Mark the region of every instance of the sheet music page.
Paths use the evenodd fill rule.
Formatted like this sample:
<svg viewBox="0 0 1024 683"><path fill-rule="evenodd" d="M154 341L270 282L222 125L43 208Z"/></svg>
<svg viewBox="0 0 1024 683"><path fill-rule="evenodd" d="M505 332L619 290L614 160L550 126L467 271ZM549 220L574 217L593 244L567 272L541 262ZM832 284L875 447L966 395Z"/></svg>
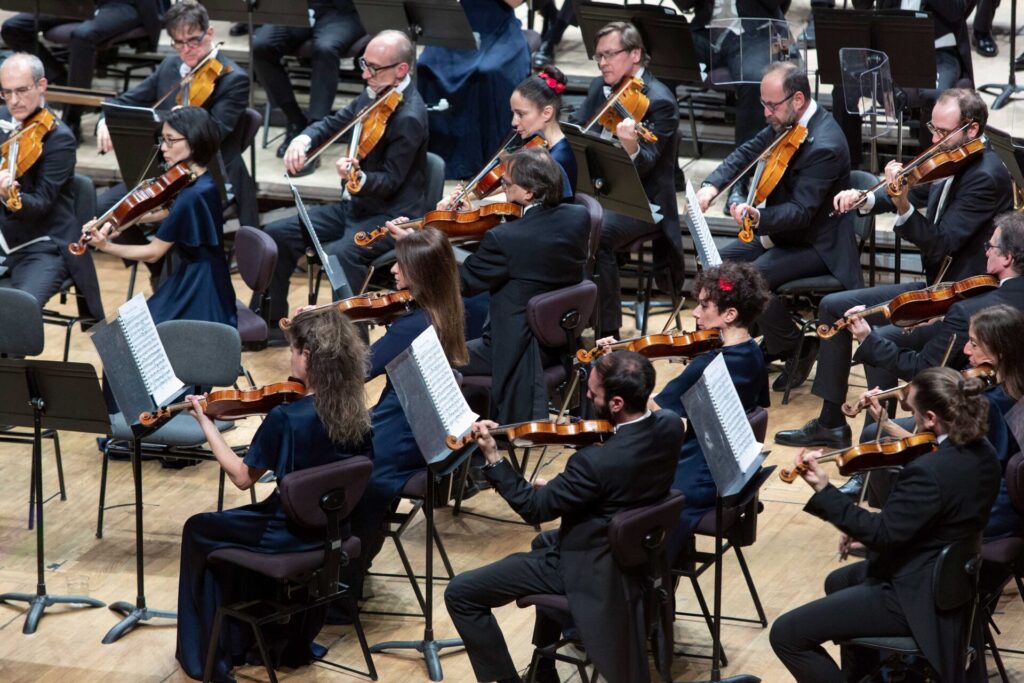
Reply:
<svg viewBox="0 0 1024 683"><path fill-rule="evenodd" d="M722 260L709 228L705 217L700 210L696 194L689 180L686 180L686 215L690 218L687 222L701 265L705 268L721 265Z"/></svg>
<svg viewBox="0 0 1024 683"><path fill-rule="evenodd" d="M706 384L716 413L719 417L724 434L742 471L746 471L761 451L762 445L756 441L723 356L719 354L705 369L702 379Z"/></svg>
<svg viewBox="0 0 1024 683"><path fill-rule="evenodd" d="M459 388L434 328L430 326L411 343L411 352L419 368L431 399L448 435L461 436L467 433L478 416L472 412Z"/></svg>
<svg viewBox="0 0 1024 683"><path fill-rule="evenodd" d="M141 374L147 390L158 405L163 405L172 398L185 386L175 375L143 295L140 293L118 308L118 320L133 356Z"/></svg>

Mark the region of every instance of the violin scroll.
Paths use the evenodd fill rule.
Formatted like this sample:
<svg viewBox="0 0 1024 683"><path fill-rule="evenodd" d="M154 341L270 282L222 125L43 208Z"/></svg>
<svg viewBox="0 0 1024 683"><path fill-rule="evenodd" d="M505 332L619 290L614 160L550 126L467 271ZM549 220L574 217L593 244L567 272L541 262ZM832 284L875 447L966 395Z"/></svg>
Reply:
<svg viewBox="0 0 1024 683"><path fill-rule="evenodd" d="M747 213L743 218L743 225L737 237L744 243L750 243L754 240L753 218Z"/></svg>
<svg viewBox="0 0 1024 683"><path fill-rule="evenodd" d="M779 478L784 482L788 484L792 483L802 474L807 471L808 468L806 464L801 463L801 464L791 469L780 469L779 474Z"/></svg>

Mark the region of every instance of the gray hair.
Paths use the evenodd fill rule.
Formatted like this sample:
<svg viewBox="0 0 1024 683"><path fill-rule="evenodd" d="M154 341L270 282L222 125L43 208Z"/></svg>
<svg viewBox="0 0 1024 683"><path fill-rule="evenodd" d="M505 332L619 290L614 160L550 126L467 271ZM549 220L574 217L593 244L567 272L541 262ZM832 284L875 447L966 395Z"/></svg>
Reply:
<svg viewBox="0 0 1024 683"><path fill-rule="evenodd" d="M395 50L395 60L399 63L403 63L407 64L411 67L415 66L416 60L416 56L415 47L409 37L405 32L397 30L385 30L375 34L374 39L383 38Z"/></svg>
<svg viewBox="0 0 1024 683"><path fill-rule="evenodd" d="M996 226L1000 228L1000 236L999 243L994 245L1003 255L1008 256L1012 259L1012 269L1019 274L1024 274L1024 215L1013 211L1007 211L996 217L995 222Z"/></svg>
<svg viewBox="0 0 1024 683"><path fill-rule="evenodd" d="M13 66L20 66L29 70L33 82L38 82L46 75L42 61L34 54L23 52L16 52L3 61L1 66L5 66L9 64Z"/></svg>

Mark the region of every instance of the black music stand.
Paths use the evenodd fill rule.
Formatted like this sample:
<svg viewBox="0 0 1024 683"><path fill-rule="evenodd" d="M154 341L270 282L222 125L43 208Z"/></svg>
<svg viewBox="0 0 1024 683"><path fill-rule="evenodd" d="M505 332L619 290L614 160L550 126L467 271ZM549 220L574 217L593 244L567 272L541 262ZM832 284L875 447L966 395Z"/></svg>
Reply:
<svg viewBox="0 0 1024 683"><path fill-rule="evenodd" d="M985 135L994 150L998 155L1010 174L1015 186L1015 197L1024 190L1024 146L1024 139L1014 138L1008 133L990 126L986 126Z"/></svg>
<svg viewBox="0 0 1024 683"><path fill-rule="evenodd" d="M150 108L120 105L115 103L105 102L101 107L111 139L120 172L125 185L129 188L134 187L142 180L158 175L162 159L157 139L162 127L162 118L159 111Z"/></svg>
<svg viewBox="0 0 1024 683"><path fill-rule="evenodd" d="M34 429L32 464L36 526L37 587L35 594L11 592L0 595L0 602L19 601L30 604L23 630L24 634L34 634L45 609L56 604L68 604L102 608L104 603L93 598L76 595L59 596L47 594L45 582L43 494L42 475L42 433L44 429L75 431L93 434L109 434L109 421L95 369L89 364L31 360L0 359L0 422Z"/></svg>
<svg viewBox="0 0 1024 683"><path fill-rule="evenodd" d="M353 0L365 30L371 34L390 29L405 30L413 43L453 49L477 50L478 46L465 12L458 0Z"/></svg>
<svg viewBox="0 0 1024 683"><path fill-rule="evenodd" d="M354 293L337 256L325 252L309 216L305 205L296 187L292 184L290 176L286 175L286 179L293 197L302 228L301 235L304 242L307 262L308 305L316 305L319 283L318 269L326 274L332 290L332 301L353 297Z"/></svg>
<svg viewBox="0 0 1024 683"><path fill-rule="evenodd" d="M990 107L993 111L1001 108L1011 101L1014 94L1024 91L1024 86L1017 85L1015 73L1016 41L1017 29L1017 0L1011 0L1011 23L1009 57L1009 74L1007 84L985 84L976 89L987 94L996 94L996 98ZM998 95L991 91L998 91Z"/></svg>

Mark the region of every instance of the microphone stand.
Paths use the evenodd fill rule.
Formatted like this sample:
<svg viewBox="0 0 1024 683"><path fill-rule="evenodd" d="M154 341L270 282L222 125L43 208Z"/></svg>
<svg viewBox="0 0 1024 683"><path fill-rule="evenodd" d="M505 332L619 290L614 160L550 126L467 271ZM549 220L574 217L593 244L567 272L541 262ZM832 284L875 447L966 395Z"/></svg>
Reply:
<svg viewBox="0 0 1024 683"><path fill-rule="evenodd" d="M1009 73L1008 82L1004 84L987 84L978 88L979 92L995 95L995 99L989 109L993 111L1001 108L1013 100L1014 94L1024 91L1024 86L1016 84L1015 67L1017 23L1017 0L1012 0L1011 7L1011 24L1009 58Z"/></svg>

